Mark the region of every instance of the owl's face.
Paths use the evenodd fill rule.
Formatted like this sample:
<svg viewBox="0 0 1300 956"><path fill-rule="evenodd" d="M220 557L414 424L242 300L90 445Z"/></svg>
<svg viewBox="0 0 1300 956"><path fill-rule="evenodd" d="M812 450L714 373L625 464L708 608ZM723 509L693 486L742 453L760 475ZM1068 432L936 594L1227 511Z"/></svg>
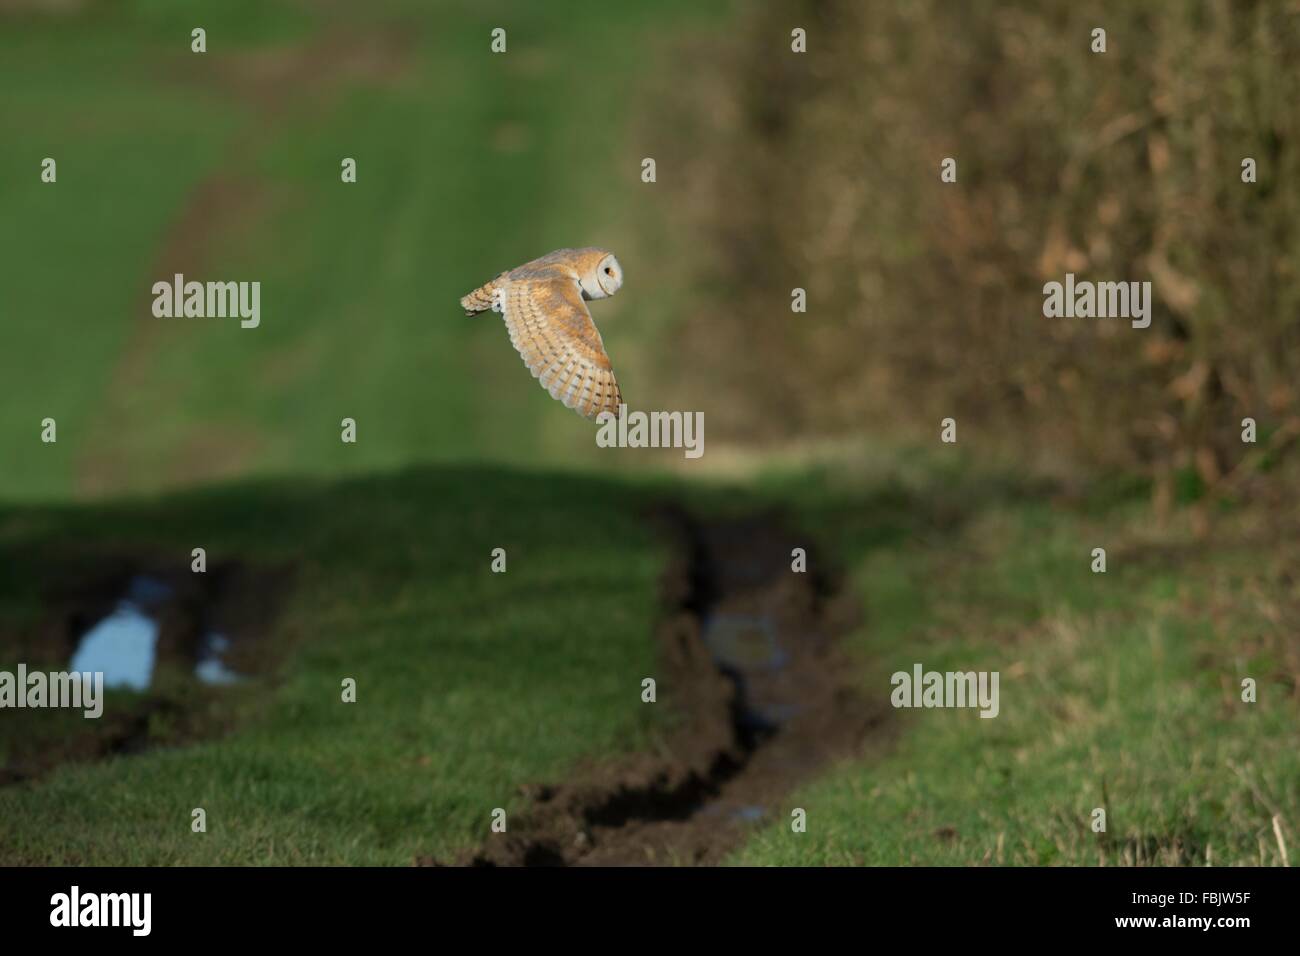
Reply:
<svg viewBox="0 0 1300 956"><path fill-rule="evenodd" d="M579 283L585 298L598 299L612 296L620 289L623 281L623 271L616 257L612 254L605 254L592 269L579 277Z"/></svg>

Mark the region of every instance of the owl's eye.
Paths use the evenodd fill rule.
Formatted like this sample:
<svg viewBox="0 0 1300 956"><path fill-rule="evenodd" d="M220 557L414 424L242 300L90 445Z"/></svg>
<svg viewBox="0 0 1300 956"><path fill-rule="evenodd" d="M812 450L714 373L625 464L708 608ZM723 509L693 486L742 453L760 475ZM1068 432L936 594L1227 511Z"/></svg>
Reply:
<svg viewBox="0 0 1300 956"><path fill-rule="evenodd" d="M614 273L612 267L608 267L605 269L605 273L610 276L613 276Z"/></svg>

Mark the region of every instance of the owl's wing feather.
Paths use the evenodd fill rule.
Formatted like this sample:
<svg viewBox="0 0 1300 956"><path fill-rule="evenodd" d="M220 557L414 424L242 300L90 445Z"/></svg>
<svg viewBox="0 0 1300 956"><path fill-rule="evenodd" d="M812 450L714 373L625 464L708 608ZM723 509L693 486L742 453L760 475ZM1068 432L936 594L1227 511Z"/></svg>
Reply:
<svg viewBox="0 0 1300 956"><path fill-rule="evenodd" d="M583 299L574 273L559 269L537 269L527 276L512 277L504 297L504 319L512 342L530 371L556 400L591 420L605 410L617 415L622 396L601 338Z"/></svg>

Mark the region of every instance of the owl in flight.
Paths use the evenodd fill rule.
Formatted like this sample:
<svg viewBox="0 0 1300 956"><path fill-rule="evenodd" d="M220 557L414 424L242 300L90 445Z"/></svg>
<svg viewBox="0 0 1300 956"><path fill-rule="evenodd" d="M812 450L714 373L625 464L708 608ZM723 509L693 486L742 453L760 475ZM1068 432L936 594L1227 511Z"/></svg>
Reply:
<svg viewBox="0 0 1300 956"><path fill-rule="evenodd" d="M551 396L590 420L606 410L617 416L622 397L600 335L584 302L614 295L621 288L624 272L614 254L599 248L560 249L503 273L459 300L467 315L490 310L501 312L512 343L531 372Z"/></svg>

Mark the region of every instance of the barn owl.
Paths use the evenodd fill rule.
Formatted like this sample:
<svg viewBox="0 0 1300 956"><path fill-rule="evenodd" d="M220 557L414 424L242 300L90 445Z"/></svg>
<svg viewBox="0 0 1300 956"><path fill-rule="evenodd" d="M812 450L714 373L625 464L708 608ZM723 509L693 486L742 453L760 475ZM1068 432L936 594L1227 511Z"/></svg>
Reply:
<svg viewBox="0 0 1300 956"><path fill-rule="evenodd" d="M590 420L607 411L617 415L622 397L601 337L583 300L603 299L616 293L623 283L623 271L614 254L600 248L560 249L504 273L459 300L467 315L490 310L501 312L511 340L527 367L551 396Z"/></svg>

